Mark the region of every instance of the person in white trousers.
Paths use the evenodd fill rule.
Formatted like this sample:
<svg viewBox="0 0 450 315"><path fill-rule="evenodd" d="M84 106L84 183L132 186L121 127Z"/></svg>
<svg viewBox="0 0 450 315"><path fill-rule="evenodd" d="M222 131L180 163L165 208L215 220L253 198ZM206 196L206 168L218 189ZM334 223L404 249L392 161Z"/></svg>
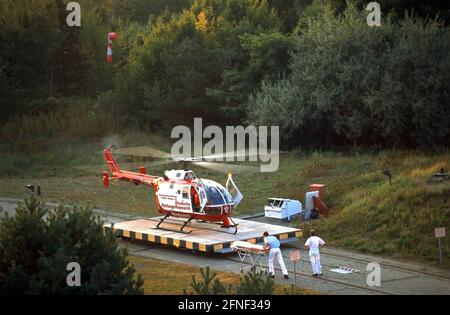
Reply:
<svg viewBox="0 0 450 315"><path fill-rule="evenodd" d="M320 237L316 236L316 234L314 230L310 230L310 238L308 238L305 244L306 247L309 248L309 254L313 273L313 277L317 277L322 275L320 259L320 250L319 252L320 246L325 246L325 243Z"/></svg>
<svg viewBox="0 0 450 315"><path fill-rule="evenodd" d="M264 238L265 248L269 248L270 249L268 262L269 260L269 271L271 278L274 278L275 276L273 261L276 258L282 270L285 279L289 279L288 272L285 266L280 248L280 243L276 237L274 236L269 236L269 232L264 232L263 236Z"/></svg>

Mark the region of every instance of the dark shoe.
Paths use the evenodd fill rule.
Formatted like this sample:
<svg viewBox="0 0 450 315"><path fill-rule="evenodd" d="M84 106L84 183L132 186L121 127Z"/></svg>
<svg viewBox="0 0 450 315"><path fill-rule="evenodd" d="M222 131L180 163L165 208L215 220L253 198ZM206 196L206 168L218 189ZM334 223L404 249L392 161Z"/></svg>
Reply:
<svg viewBox="0 0 450 315"><path fill-rule="evenodd" d="M284 275L284 279L289 279L289 276L288 275Z"/></svg>
<svg viewBox="0 0 450 315"><path fill-rule="evenodd" d="M318 277L318 274L314 274L311 276L315 277Z"/></svg>
<svg viewBox="0 0 450 315"><path fill-rule="evenodd" d="M322 273L321 273L317 276L322 276Z"/></svg>
<svg viewBox="0 0 450 315"><path fill-rule="evenodd" d="M275 276L276 275L272 274L271 273L270 278L274 278Z"/></svg>

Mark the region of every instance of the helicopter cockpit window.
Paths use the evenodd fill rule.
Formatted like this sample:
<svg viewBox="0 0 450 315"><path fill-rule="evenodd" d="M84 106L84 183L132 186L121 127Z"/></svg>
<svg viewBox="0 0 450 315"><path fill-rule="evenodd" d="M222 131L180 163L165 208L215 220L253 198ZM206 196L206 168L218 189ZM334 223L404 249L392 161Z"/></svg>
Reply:
<svg viewBox="0 0 450 315"><path fill-rule="evenodd" d="M225 189L221 187L217 187L217 189L219 189L221 193L225 200L226 205L227 204L229 204L233 203L233 200L229 192Z"/></svg>
<svg viewBox="0 0 450 315"><path fill-rule="evenodd" d="M182 198L185 199L189 199L189 187L184 187L182 193Z"/></svg>
<svg viewBox="0 0 450 315"><path fill-rule="evenodd" d="M184 180L192 180L196 178L195 174L192 172L187 172L185 175Z"/></svg>
<svg viewBox="0 0 450 315"><path fill-rule="evenodd" d="M205 186L205 187L208 203L214 205L218 205L229 204L233 203L233 201L230 195L227 191L220 187L216 186Z"/></svg>
<svg viewBox="0 0 450 315"><path fill-rule="evenodd" d="M216 187L210 186L205 186L207 198L209 204L216 205L221 205L225 203L223 198L220 192Z"/></svg>

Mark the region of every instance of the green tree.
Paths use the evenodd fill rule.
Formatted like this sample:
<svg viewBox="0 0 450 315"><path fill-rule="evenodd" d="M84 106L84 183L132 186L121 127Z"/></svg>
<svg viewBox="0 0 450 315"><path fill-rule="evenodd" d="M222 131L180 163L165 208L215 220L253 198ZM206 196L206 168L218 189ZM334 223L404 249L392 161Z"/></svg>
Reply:
<svg viewBox="0 0 450 315"><path fill-rule="evenodd" d="M400 21L409 16L415 16L424 19L429 18L434 19L438 16L447 27L450 20L450 2L445 0L424 1L418 0L383 0L379 2L383 15L388 16L398 21ZM351 1L347 0L328 0L338 12L343 12L349 4L351 5L356 4L359 10L363 10L370 1L360 0L355 0Z"/></svg>
<svg viewBox="0 0 450 315"><path fill-rule="evenodd" d="M6 94L4 101L8 103L2 110L0 116L3 120L20 111L29 110L29 105L25 102L31 99L44 97L52 86L51 71L52 52L58 37L57 30L57 18L55 18L56 10L53 2L48 0L38 1L27 1L21 0L17 1L5 0L0 3L0 45L1 72L4 78L2 83L10 92L1 92Z"/></svg>
<svg viewBox="0 0 450 315"><path fill-rule="evenodd" d="M260 92L251 97L249 104L249 116L252 123L279 125L286 142L292 145L352 145L414 146L449 145L449 102L449 59L445 52L449 49L450 41L449 30L430 21L424 22L419 19L407 19L398 24L384 22L381 27L371 28L365 22L366 12L358 11L355 5L348 5L342 15L336 15L331 6L316 4L313 14L300 21L297 31L297 43L290 66L291 76L287 79L273 84L263 83ZM437 121L441 122L438 128L434 127Z"/></svg>
<svg viewBox="0 0 450 315"><path fill-rule="evenodd" d="M277 0L268 0L269 6L275 10L277 14L283 21L284 26L282 31L287 33L292 31L297 25L299 20L299 17L304 10L310 5L313 0L285 0L281 1Z"/></svg>
<svg viewBox="0 0 450 315"><path fill-rule="evenodd" d="M177 124L181 121L189 122L194 117L202 116L209 123L225 123L228 116L226 103L236 99L242 100L236 106L244 104L250 88L235 92L238 96L228 98L230 86L244 84L249 75L237 74L239 83L231 77L234 72L239 72L247 67L250 56L249 52L241 47L243 36L260 34L280 29L282 24L278 17L267 5L265 1L246 0L218 1L196 0L190 9L174 15L166 13L150 24L142 39L142 45L138 45L130 51L129 64L117 80L115 95L112 99L113 107L127 116L135 118L139 127L151 126L157 128Z"/></svg>
<svg viewBox="0 0 450 315"><path fill-rule="evenodd" d="M240 281L236 289L236 295L269 295L273 294L275 288L275 284L273 280L269 276L255 270L253 270L240 278Z"/></svg>
<svg viewBox="0 0 450 315"><path fill-rule="evenodd" d="M197 281L195 276L192 276L192 281L191 286L195 294L202 295L223 295L229 293L231 289L230 287L227 293L226 287L217 278L217 273L211 273L210 267L200 268L201 275L202 277L202 281ZM186 289L184 293L186 294Z"/></svg>
<svg viewBox="0 0 450 315"><path fill-rule="evenodd" d="M233 294L242 295L269 295L273 294L275 287L275 283L269 276L255 270L250 271L240 277L239 283L235 288L231 284L227 289L217 278L217 273L211 273L209 266L200 269L202 277L201 281L196 280L195 276L193 276L191 286L195 294L202 295L229 295Z"/></svg>
<svg viewBox="0 0 450 315"><path fill-rule="evenodd" d="M165 11L176 13L180 12L184 9L188 9L192 5L193 0L130 0L126 1L119 1L116 10L119 17L124 20L128 20L133 22L137 22L141 24L146 24L150 21L154 20L159 16Z"/></svg>
<svg viewBox="0 0 450 315"><path fill-rule="evenodd" d="M429 148L435 145L444 146L450 146L450 58L446 52L450 50L450 28L442 28L431 22L426 22L420 19L407 19L402 22L401 28L395 32L395 44L386 49L383 61L384 70L378 86L369 94L365 102L370 109L371 115L378 126L374 131L378 139L382 139L387 143L398 146L419 146Z"/></svg>
<svg viewBox="0 0 450 315"><path fill-rule="evenodd" d="M105 66L106 34L114 27L114 7L108 6L109 0L93 1L80 0L82 11L82 27L69 27L66 22L68 12L66 8L67 2L60 0L55 1L49 0L36 1L20 0L5 0L0 3L0 62L0 82L2 89L2 110L0 120L5 120L18 113L36 113L52 109L47 100L50 97L63 97L81 95L93 95L111 88L112 76L108 71L111 67Z"/></svg>
<svg viewBox="0 0 450 315"><path fill-rule="evenodd" d="M55 210L48 210L35 198L31 197L18 206L16 216L5 215L0 222L0 293L5 294L143 294L142 287L143 282L140 276L135 276L135 269L128 264L126 251L119 249L113 233L104 233L100 220L91 210L83 208L68 209L61 205ZM68 274L67 265L71 262L78 262L81 267L81 287L69 287L65 281Z"/></svg>
<svg viewBox="0 0 450 315"><path fill-rule="evenodd" d="M245 122L246 116L246 109L245 105L250 95L260 87L261 82L275 82L287 76L289 72L288 66L290 57L289 56L290 51L294 46L293 38L278 31L275 32L255 34L255 35L248 34L241 37L241 44L242 48L248 55L247 60L239 67L224 70L221 83L216 89L207 89L207 95L216 98L223 105L223 110L229 118L235 122Z"/></svg>

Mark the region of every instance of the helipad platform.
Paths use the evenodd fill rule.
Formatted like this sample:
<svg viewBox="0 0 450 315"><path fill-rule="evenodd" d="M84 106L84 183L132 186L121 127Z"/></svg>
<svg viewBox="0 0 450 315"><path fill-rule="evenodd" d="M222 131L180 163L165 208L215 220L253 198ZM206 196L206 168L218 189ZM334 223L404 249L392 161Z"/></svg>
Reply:
<svg viewBox="0 0 450 315"><path fill-rule="evenodd" d="M171 246L182 249L188 249L208 253L217 253L224 254L233 251L230 247L234 241L245 241L251 243L263 243L263 239L262 234L266 231L278 238L282 244L295 241L303 235L301 230L293 228L258 222L237 219L233 219L235 223L239 224L237 235L232 234L235 229L223 229L216 224L193 222L184 229L186 232L193 231L189 234L182 233L168 230L179 230L183 221L175 219L165 220L161 227L165 229L155 229L156 224L158 223L160 218L151 218L117 223L112 226L108 224L103 225L105 230L112 230L121 238Z"/></svg>

